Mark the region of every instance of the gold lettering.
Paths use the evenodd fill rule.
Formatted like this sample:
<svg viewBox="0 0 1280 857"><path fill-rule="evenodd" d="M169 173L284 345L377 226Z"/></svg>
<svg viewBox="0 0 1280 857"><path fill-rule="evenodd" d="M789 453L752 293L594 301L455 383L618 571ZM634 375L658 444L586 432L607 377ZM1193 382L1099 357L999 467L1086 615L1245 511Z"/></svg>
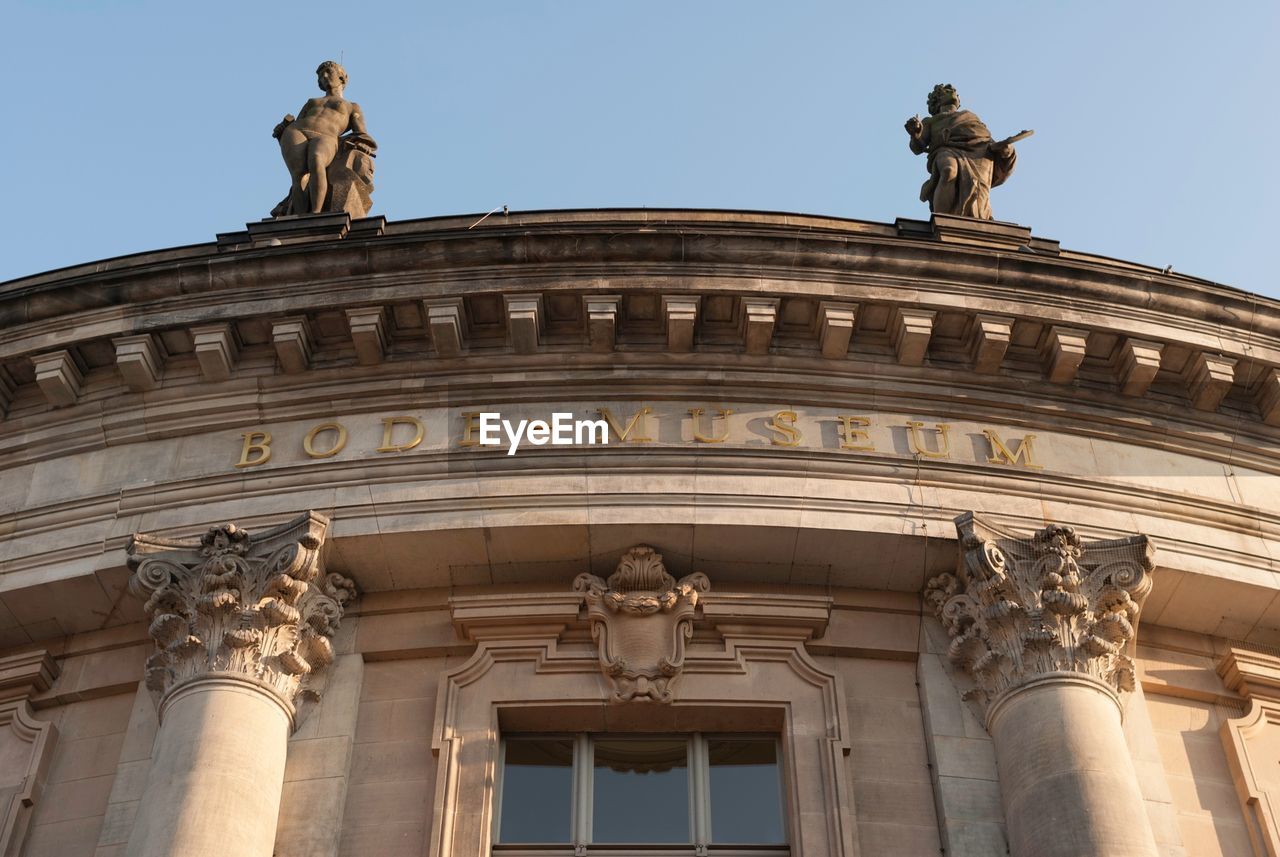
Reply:
<svg viewBox="0 0 1280 857"><path fill-rule="evenodd" d="M624 428L620 428L609 408L600 408L596 411L606 420L611 430L617 436L619 443L625 443L633 430L640 426L638 434L631 442L636 443L651 443L653 439L645 435L645 423L648 423L643 418L651 412L651 408L646 406L637 411L630 419Z"/></svg>
<svg viewBox="0 0 1280 857"><path fill-rule="evenodd" d="M1032 444L1036 436L1032 434L1025 435L1015 451L1011 451L994 430L984 429L981 431L986 437L991 446L993 454L986 461L990 464L1006 464L1012 466L1018 466L1020 458L1024 467L1030 469L1044 469L1034 461Z"/></svg>
<svg viewBox="0 0 1280 857"><path fill-rule="evenodd" d="M704 412L704 408L690 408L689 412L692 418L692 430L693 438L696 442L707 443L719 443L727 440L729 428L728 423L728 416L735 412L730 409L717 409L721 419L725 422L724 434L719 437L712 437L701 434L698 429L699 419ZM715 416L711 418L711 426L714 431Z"/></svg>
<svg viewBox="0 0 1280 857"><path fill-rule="evenodd" d="M264 430L242 433L243 442L241 459L234 466L238 468L250 467L264 464L270 460L272 452L271 447L272 435ZM249 455L256 451L260 453L258 457L250 460Z"/></svg>
<svg viewBox="0 0 1280 857"><path fill-rule="evenodd" d="M387 453L408 451L419 445L425 437L425 428L423 423L417 418L410 416L383 417L384 432L381 446L376 449L377 453ZM406 443L398 444L392 443L394 429L396 425L406 425L414 427L415 433L412 440Z"/></svg>
<svg viewBox="0 0 1280 857"><path fill-rule="evenodd" d="M870 424L870 419L866 417L847 415L837 415L840 421L841 449L861 451L874 451L875 447L866 429Z"/></svg>
<svg viewBox="0 0 1280 857"><path fill-rule="evenodd" d="M311 458L325 458L337 454L345 447L347 440L347 430L339 423L333 422L318 425L312 428L304 438L303 443L304 452ZM318 451L315 447L314 443L317 436L326 431L334 431L337 435L332 447L325 451Z"/></svg>
<svg viewBox="0 0 1280 857"><path fill-rule="evenodd" d="M938 435L938 448L935 452L927 448L918 432L924 426L924 422L908 421L909 443L913 454L932 459L945 459L950 457L949 424L937 423L933 429Z"/></svg>
<svg viewBox="0 0 1280 857"><path fill-rule="evenodd" d="M775 414L774 419L766 424L766 428L783 436L771 438L772 445L788 447L795 447L800 445L802 434L795 426L798 416L795 411L780 411Z"/></svg>
<svg viewBox="0 0 1280 857"><path fill-rule="evenodd" d="M463 437L459 441L458 445L464 447L479 446L480 442L478 438L474 437L475 432L479 429L479 420L480 412L463 412L459 415L465 420Z"/></svg>

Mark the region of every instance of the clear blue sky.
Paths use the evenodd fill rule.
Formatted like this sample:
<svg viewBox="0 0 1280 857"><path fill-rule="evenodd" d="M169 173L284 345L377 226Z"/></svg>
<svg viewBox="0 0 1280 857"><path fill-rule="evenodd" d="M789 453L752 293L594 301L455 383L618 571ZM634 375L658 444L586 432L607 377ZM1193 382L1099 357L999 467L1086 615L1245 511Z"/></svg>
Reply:
<svg viewBox="0 0 1280 857"><path fill-rule="evenodd" d="M206 241L266 215L288 188L271 127L317 92L313 70L322 59L342 57L351 77L346 96L361 103L379 147L374 211L395 220L490 210L631 206L786 210L881 221L928 215L916 196L926 168L907 148L902 122L923 109L932 84L950 81L998 137L1033 127L1010 182L993 192L994 213L1072 248L1162 266L1280 298L1273 247L1280 238L1280 113L1280 2L900 2L606 2L602 0L348 3L0 0L9 119L0 236L0 280L120 254Z"/></svg>

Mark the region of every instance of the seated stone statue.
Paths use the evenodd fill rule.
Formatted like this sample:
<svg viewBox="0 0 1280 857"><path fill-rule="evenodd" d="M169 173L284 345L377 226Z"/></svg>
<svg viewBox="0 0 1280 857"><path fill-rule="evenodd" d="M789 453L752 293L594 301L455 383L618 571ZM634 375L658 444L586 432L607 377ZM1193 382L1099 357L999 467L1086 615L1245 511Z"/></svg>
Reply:
<svg viewBox="0 0 1280 857"><path fill-rule="evenodd" d="M922 121L917 115L905 123L910 149L914 154L928 153L927 164L930 176L921 189L920 199L929 203L931 212L992 220L989 196L990 189L1003 183L1015 168L1016 156L1012 143L1031 134L1027 131L1003 141L993 141L987 126L972 112L959 109L959 99L955 88L949 84L937 84L929 95L927 104L930 115Z"/></svg>
<svg viewBox="0 0 1280 857"><path fill-rule="evenodd" d="M297 118L287 114L273 131L291 178L290 193L271 211L272 217L313 213L346 211L353 219L366 216L371 205L373 163L377 143L368 135L359 105L341 98L348 77L342 65L327 60L317 68L318 84L326 95L307 100Z"/></svg>

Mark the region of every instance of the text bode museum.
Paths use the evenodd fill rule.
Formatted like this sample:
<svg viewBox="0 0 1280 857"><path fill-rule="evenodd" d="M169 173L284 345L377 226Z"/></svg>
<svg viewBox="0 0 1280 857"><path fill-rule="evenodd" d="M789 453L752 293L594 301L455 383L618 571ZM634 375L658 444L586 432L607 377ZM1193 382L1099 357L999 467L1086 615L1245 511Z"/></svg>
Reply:
<svg viewBox="0 0 1280 857"><path fill-rule="evenodd" d="M348 71L328 61L316 69L320 92L273 129L290 184L271 216L205 243L65 268L0 284L0 854L4 857L557 857L643 855L745 857L1175 857L1280 855L1280 303L1200 280L1071 250L992 214L991 190L1010 179L1025 131L999 138L942 83L907 125L903 158L921 154L929 218L876 223L811 215L699 210L518 211L388 222L373 209L376 120L347 98Z"/></svg>

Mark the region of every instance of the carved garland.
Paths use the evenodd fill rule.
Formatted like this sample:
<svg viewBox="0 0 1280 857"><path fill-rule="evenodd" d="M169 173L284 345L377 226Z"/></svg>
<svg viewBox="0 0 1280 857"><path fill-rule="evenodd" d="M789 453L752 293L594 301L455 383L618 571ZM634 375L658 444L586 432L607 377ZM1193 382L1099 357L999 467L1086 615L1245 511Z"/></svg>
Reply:
<svg viewBox="0 0 1280 857"><path fill-rule="evenodd" d="M574 591L584 592L593 639L597 646L601 668L613 686L613 702L636 700L670 702L674 698L669 686L683 669L686 642L692 637L692 622L700 594L710 589L709 579L702 573L689 574L678 582L665 570L662 556L651 547L636 546L623 555L614 573L606 581L589 573L579 574L574 583Z"/></svg>
<svg viewBox="0 0 1280 857"><path fill-rule="evenodd" d="M147 599L144 607L157 648L146 664L146 684L150 690L162 695L187 680L210 673L230 673L248 676L272 687L286 703L319 697L309 685L314 673L334 660L330 639L340 623L344 605L357 595L353 581L340 575L320 572L319 549L328 521L313 515L255 538L231 523L212 528L193 547L136 536L130 546L131 592ZM138 555L141 551L171 548L148 556Z"/></svg>
<svg viewBox="0 0 1280 857"><path fill-rule="evenodd" d="M967 514L957 519L961 555L957 574L943 574L929 580L924 595L952 637L948 655L976 681L976 693L986 702L1032 679L1052 672L1072 672L1092 676L1117 693L1131 691L1135 684L1134 663L1124 651L1133 638L1141 607L1151 588L1153 546L1145 536L1083 544L1071 526L1049 525L1026 540L999 535Z"/></svg>

